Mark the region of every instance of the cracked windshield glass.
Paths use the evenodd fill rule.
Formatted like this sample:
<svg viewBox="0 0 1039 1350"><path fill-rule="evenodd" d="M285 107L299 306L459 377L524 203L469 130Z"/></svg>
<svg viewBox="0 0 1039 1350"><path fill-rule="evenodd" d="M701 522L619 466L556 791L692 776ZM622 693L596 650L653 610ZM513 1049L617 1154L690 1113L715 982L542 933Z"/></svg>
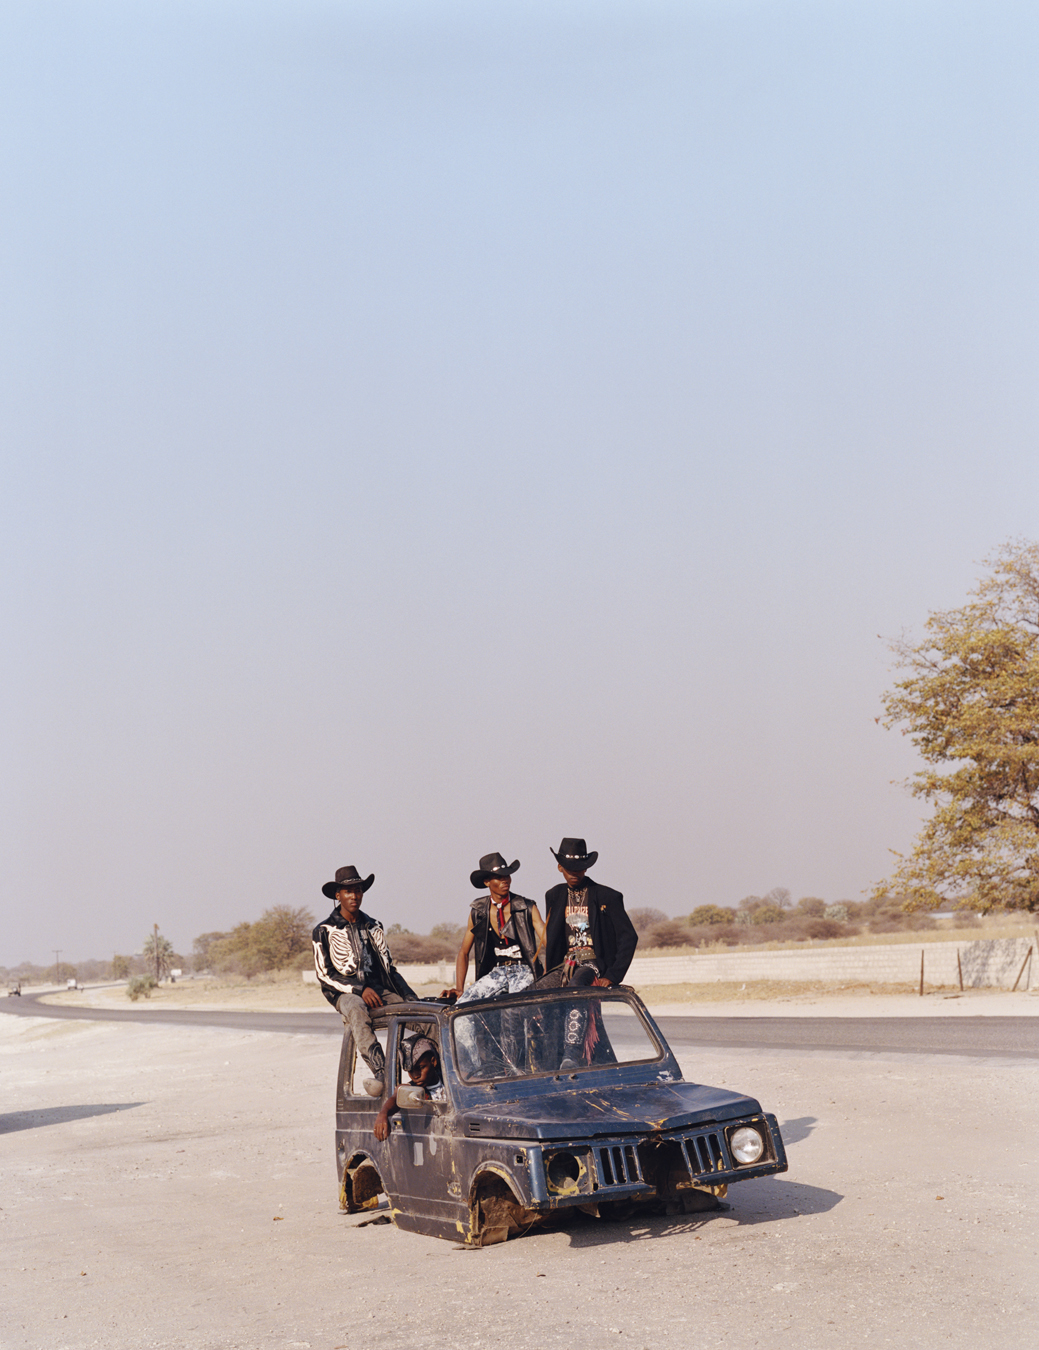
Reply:
<svg viewBox="0 0 1039 1350"><path fill-rule="evenodd" d="M604 997L547 1000L543 1002L492 1004L452 1019L459 1074L467 1081L519 1077L657 1060L662 1051L635 1010L625 999Z"/></svg>

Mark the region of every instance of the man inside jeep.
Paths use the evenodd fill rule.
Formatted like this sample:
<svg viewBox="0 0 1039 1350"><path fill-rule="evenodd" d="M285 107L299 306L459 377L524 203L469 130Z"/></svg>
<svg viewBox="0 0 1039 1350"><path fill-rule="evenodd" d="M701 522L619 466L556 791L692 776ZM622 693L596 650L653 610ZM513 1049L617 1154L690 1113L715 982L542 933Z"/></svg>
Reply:
<svg viewBox="0 0 1039 1350"><path fill-rule="evenodd" d="M412 1086L422 1088L431 1101L444 1101L444 1092L438 1051L432 1040L423 1036L416 1036L404 1040L401 1047L401 1056ZM374 1126L374 1134L378 1140L385 1141L388 1137L390 1128L389 1121L391 1115L399 1110L394 1095L385 1098Z"/></svg>

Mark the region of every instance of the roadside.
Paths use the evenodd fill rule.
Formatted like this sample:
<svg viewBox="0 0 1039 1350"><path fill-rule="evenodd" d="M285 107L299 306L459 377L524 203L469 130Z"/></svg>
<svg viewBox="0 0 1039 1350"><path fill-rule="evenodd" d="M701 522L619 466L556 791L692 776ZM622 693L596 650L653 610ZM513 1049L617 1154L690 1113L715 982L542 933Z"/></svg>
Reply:
<svg viewBox="0 0 1039 1350"><path fill-rule="evenodd" d="M751 1017L811 1016L830 1017L876 1017L1039 1016L1039 991L1013 993L1003 990L925 986L923 998L912 985L861 982L752 980L741 982L634 986L654 1015L689 1015ZM165 984L131 1006L141 1011L166 1009L311 1013L329 1008L317 987L294 973L249 981L229 979L197 979ZM40 1001L57 1006L129 1008L125 984L73 990L55 990ZM418 987L419 996L434 996L440 992L437 984Z"/></svg>

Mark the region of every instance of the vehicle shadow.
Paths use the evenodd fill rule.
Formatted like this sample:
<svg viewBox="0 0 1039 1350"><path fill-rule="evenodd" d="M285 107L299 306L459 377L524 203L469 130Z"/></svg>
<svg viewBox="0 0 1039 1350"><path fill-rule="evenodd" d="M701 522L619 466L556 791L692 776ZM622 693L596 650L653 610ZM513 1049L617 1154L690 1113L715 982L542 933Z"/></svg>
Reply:
<svg viewBox="0 0 1039 1350"><path fill-rule="evenodd" d="M818 1123L818 1118L809 1116L784 1121L780 1123L780 1130L784 1144L788 1146L801 1142L809 1137Z"/></svg>
<svg viewBox="0 0 1039 1350"><path fill-rule="evenodd" d="M771 1176L754 1181L752 1191L743 1198L738 1191L734 1198L730 1191L733 1207L729 1215L743 1225L762 1223L782 1219L829 1212L845 1199L843 1194L824 1188Z"/></svg>
<svg viewBox="0 0 1039 1350"><path fill-rule="evenodd" d="M595 1218L577 1213L566 1227L571 1246L577 1248L643 1241L699 1233L720 1218L743 1226L752 1226L788 1218L828 1212L843 1200L843 1195L824 1188L767 1177L754 1181L754 1193L743 1202L738 1195L725 1202L720 1209L680 1215L636 1215L627 1219Z"/></svg>
<svg viewBox="0 0 1039 1350"><path fill-rule="evenodd" d="M13 1112L0 1113L0 1134L30 1129L128 1110L144 1105L144 1101L124 1103L80 1105L71 1105Z"/></svg>

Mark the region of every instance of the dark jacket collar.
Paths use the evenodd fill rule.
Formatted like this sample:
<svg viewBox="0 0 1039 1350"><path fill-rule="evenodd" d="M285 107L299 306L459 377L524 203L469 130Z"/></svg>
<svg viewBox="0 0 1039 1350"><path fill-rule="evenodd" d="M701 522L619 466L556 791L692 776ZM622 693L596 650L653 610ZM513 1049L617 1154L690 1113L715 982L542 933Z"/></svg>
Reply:
<svg viewBox="0 0 1039 1350"><path fill-rule="evenodd" d="M336 906L326 920L322 921L325 925L343 929L348 928L365 928L370 927L374 920L363 911L358 910L355 924L351 924L343 916L340 909Z"/></svg>

